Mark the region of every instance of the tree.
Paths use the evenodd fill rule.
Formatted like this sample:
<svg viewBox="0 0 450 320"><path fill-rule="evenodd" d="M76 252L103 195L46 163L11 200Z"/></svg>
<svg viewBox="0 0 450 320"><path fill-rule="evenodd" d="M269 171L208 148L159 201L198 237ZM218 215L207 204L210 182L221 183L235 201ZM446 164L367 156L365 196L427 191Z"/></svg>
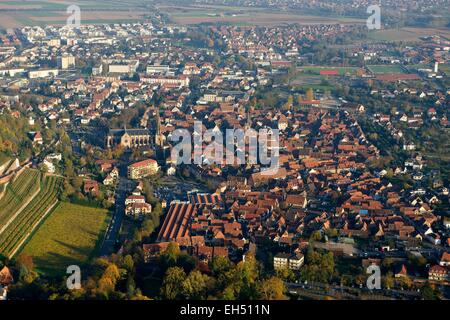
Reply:
<svg viewBox="0 0 450 320"><path fill-rule="evenodd" d="M75 173L73 166L73 162L70 159L66 158L65 157L64 162L65 172L64 172L66 176L71 177L72 177L76 174Z"/></svg>
<svg viewBox="0 0 450 320"><path fill-rule="evenodd" d="M283 105L283 109L286 110L291 110L291 109L293 106L293 99L294 99L292 95L289 95L288 98L287 102Z"/></svg>
<svg viewBox="0 0 450 320"><path fill-rule="evenodd" d="M369 139L372 141L377 141L378 139L378 134L374 132L369 134Z"/></svg>
<svg viewBox="0 0 450 320"><path fill-rule="evenodd" d="M205 295L207 287L207 282L209 281L209 277L207 275L203 275L200 271L196 270L190 273L187 278L183 281L182 286L182 294L185 298L190 299L196 299L196 300L200 299Z"/></svg>
<svg viewBox="0 0 450 320"><path fill-rule="evenodd" d="M219 256L215 256L212 260L210 264L210 267L213 275L216 277L232 269L233 268L233 264L227 257Z"/></svg>
<svg viewBox="0 0 450 320"><path fill-rule="evenodd" d="M129 297L133 297L135 295L136 291L136 285L134 280L132 276L129 276L127 279L126 287L127 289L127 293Z"/></svg>
<svg viewBox="0 0 450 320"><path fill-rule="evenodd" d="M141 227L143 232L145 236L150 236L153 232L155 229L155 227L153 221L150 219L145 219L143 222Z"/></svg>
<svg viewBox="0 0 450 320"><path fill-rule="evenodd" d="M235 290L233 286L234 285L228 285L224 290L222 294L222 299L225 300L234 300L236 299Z"/></svg>
<svg viewBox="0 0 450 320"><path fill-rule="evenodd" d="M162 252L161 258L164 265L168 267L175 266L177 262L178 257L180 253L180 249L177 243L171 242L163 253Z"/></svg>
<svg viewBox="0 0 450 320"><path fill-rule="evenodd" d="M427 281L425 285L421 288L422 296L425 300L437 300L438 298L438 292L434 286L432 285Z"/></svg>
<svg viewBox="0 0 450 320"><path fill-rule="evenodd" d="M258 291L260 292L262 300L283 300L287 298L284 294L285 290L285 286L283 281L280 278L276 277L271 277L271 278L261 281L258 286Z"/></svg>
<svg viewBox="0 0 450 320"><path fill-rule="evenodd" d="M334 267L335 267L333 254L330 252L322 253L311 248L309 248L307 253L306 258L307 263L303 269L302 272L303 277L310 281L315 281L325 283L329 282L334 272Z"/></svg>
<svg viewBox="0 0 450 320"><path fill-rule="evenodd" d="M115 289L116 284L120 277L120 273L118 268L116 264L107 262L107 266L98 282L98 289L94 289L94 293L95 292L101 296L108 298L109 294L113 293Z"/></svg>
<svg viewBox="0 0 450 320"><path fill-rule="evenodd" d="M183 269L179 267L172 267L167 270L164 277L163 283L161 287L161 295L164 299L173 300L179 298L183 290L183 282L186 278L186 275Z"/></svg>
<svg viewBox="0 0 450 320"><path fill-rule="evenodd" d="M123 259L123 265L127 271L132 271L134 267L134 262L132 256L128 254Z"/></svg>
<svg viewBox="0 0 450 320"><path fill-rule="evenodd" d="M104 277L110 278L113 282L115 284L119 278L120 277L120 273L118 268L116 264L110 264L106 269L103 274L103 278Z"/></svg>
<svg viewBox="0 0 450 320"><path fill-rule="evenodd" d="M309 101L314 100L314 93L312 88L308 88L306 92L306 100Z"/></svg>
<svg viewBox="0 0 450 320"><path fill-rule="evenodd" d="M408 276L402 276L397 279L398 283L402 289L403 288L410 289L413 285L413 283L410 277Z"/></svg>
<svg viewBox="0 0 450 320"><path fill-rule="evenodd" d="M394 278L392 272L388 272L386 276L382 277L383 288L390 289L394 287Z"/></svg>
<svg viewBox="0 0 450 320"><path fill-rule="evenodd" d="M315 231L311 234L310 241L321 241L322 239L322 234L319 230Z"/></svg>
<svg viewBox="0 0 450 320"><path fill-rule="evenodd" d="M294 271L288 268L281 268L276 271L277 277L281 278L282 280L289 281L293 281L295 280L295 276Z"/></svg>
<svg viewBox="0 0 450 320"><path fill-rule="evenodd" d="M132 298L131 296L130 300L142 301L147 300L151 300L150 298L144 295L143 296L139 289L138 290L137 288L136 293Z"/></svg>
<svg viewBox="0 0 450 320"><path fill-rule="evenodd" d="M112 152L113 156L113 158L117 159L121 157L124 152L124 150L122 146L121 145L117 145Z"/></svg>
<svg viewBox="0 0 450 320"><path fill-rule="evenodd" d="M83 178L78 176L74 178L73 177L72 183L72 187L73 185L74 189L78 191L81 190L81 187L83 183Z"/></svg>
<svg viewBox="0 0 450 320"><path fill-rule="evenodd" d="M25 283L30 283L34 281L34 280L37 276L36 272L34 270L34 265L33 258L29 255L23 253L18 256L16 260L16 267L19 271L19 279Z"/></svg>
<svg viewBox="0 0 450 320"><path fill-rule="evenodd" d="M42 174L45 174L49 172L49 170L46 164L43 163L39 165L39 168Z"/></svg>
<svg viewBox="0 0 450 320"><path fill-rule="evenodd" d="M338 236L338 232L337 230L333 228L330 228L325 231L326 235L330 238L334 238Z"/></svg>
<svg viewBox="0 0 450 320"><path fill-rule="evenodd" d="M87 163L86 159L85 157L81 157L79 161L80 168L81 167L85 167Z"/></svg>
<svg viewBox="0 0 450 320"><path fill-rule="evenodd" d="M247 255L244 261L239 262L235 269L231 271L234 273L232 280L235 282L235 289L238 294L240 299L253 299L257 298L257 285L256 281L259 276L259 270L258 263L256 259L253 255Z"/></svg>

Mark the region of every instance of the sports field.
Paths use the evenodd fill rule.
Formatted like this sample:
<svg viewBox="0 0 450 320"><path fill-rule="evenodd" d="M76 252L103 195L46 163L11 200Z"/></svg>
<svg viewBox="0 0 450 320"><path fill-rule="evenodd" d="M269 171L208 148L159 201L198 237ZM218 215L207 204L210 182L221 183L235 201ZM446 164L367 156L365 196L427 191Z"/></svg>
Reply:
<svg viewBox="0 0 450 320"><path fill-rule="evenodd" d="M65 203L60 203L47 219L45 220L25 246L22 252L32 256L38 272L48 275L61 275L65 273L67 266L75 264L81 266L85 263L97 253L99 249L108 224L110 215L107 210Z"/></svg>
<svg viewBox="0 0 450 320"><path fill-rule="evenodd" d="M407 71L400 65L396 64L392 64L390 65L370 65L366 67L373 73L376 74L390 74L407 73Z"/></svg>
<svg viewBox="0 0 450 320"><path fill-rule="evenodd" d="M338 71L340 75L356 75L358 68L356 67L338 67L318 66L304 66L298 68L299 71L303 71L305 73L311 74L315 74L319 75L320 71L329 70L336 70Z"/></svg>

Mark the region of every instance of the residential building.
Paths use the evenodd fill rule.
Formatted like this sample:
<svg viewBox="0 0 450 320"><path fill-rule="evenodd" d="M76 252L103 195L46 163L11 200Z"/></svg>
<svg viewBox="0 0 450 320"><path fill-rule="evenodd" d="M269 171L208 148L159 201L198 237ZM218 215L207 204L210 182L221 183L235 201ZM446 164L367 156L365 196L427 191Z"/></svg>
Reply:
<svg viewBox="0 0 450 320"><path fill-rule="evenodd" d="M129 165L128 168L128 177L131 179L141 179L141 178L153 175L157 173L159 169L158 165L156 161L152 159L148 159Z"/></svg>

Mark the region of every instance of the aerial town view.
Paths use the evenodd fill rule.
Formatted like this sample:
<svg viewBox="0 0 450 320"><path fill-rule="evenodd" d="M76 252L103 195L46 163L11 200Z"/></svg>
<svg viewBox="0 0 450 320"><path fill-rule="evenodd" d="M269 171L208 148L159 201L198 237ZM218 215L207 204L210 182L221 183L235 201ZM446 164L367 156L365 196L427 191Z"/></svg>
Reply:
<svg viewBox="0 0 450 320"><path fill-rule="evenodd" d="M0 301L0 308L18 300L121 300L184 301L177 314L194 316L209 311L189 305L187 301L264 301L252 311L269 314L269 300L296 301L305 300L450 300L450 0L0 0Z"/></svg>

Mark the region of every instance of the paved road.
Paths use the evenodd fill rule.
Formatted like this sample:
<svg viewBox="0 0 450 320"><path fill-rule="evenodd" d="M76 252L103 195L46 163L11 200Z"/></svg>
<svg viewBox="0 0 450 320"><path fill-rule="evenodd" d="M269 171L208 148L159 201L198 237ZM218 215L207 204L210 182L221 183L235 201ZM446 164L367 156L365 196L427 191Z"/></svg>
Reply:
<svg viewBox="0 0 450 320"><path fill-rule="evenodd" d="M123 219L125 215L125 204L124 204L127 193L132 191L135 187L135 183L129 180L124 177L120 177L116 191L116 195L115 208L112 218L108 227L102 247L100 251L100 256L108 255L114 252L114 247L118 240L118 238Z"/></svg>

